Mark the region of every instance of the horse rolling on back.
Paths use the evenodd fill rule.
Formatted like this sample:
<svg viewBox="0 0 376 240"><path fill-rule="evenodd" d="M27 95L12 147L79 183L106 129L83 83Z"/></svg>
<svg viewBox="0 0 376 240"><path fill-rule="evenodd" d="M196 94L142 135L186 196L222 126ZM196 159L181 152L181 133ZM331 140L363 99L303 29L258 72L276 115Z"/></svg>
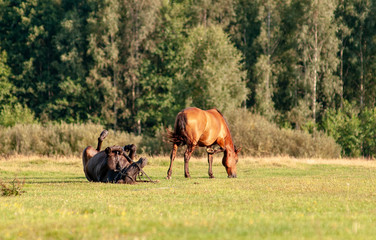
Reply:
<svg viewBox="0 0 376 240"><path fill-rule="evenodd" d="M212 170L213 154L220 152L224 152L222 163L225 168L229 178L236 178L236 165L238 161L238 154L240 150L235 147L226 121L222 114L217 109L203 110L196 108L187 108L178 113L175 121L174 132L169 132L169 137L173 145L173 146L170 158L170 165L167 174L167 179L171 179L173 161L175 159L178 147L182 145L187 145L187 148L184 154L184 170L186 178L190 178L189 169L189 160L196 147L207 147L209 169L208 170L209 178L214 178ZM213 149L214 145L219 145L219 149L215 150Z"/></svg>
<svg viewBox="0 0 376 240"><path fill-rule="evenodd" d="M147 161L145 158L140 158L138 162L134 162L136 154L136 146L133 144L127 145L123 147L117 146L107 147L105 151L101 151L102 142L108 134L108 130L104 130L99 136L96 150L91 146L86 147L82 154L83 170L88 181L93 182L104 182L123 183L132 184L136 183L136 178L141 169L146 165ZM129 155L125 154L129 151Z"/></svg>

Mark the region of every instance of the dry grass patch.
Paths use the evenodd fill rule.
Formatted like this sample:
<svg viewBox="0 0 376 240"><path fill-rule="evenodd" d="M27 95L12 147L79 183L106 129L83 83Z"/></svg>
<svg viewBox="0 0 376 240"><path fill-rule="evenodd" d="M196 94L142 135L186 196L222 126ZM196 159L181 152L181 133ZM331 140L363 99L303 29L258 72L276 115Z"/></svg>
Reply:
<svg viewBox="0 0 376 240"><path fill-rule="evenodd" d="M362 158L351 159L349 158L327 159L315 158L294 158L286 156L287 157L247 157L239 159L239 164L243 163L252 163L263 166L268 165L279 166L297 167L302 164L317 165L321 164L332 165L357 166L359 166L372 168L376 168L376 160L370 160Z"/></svg>

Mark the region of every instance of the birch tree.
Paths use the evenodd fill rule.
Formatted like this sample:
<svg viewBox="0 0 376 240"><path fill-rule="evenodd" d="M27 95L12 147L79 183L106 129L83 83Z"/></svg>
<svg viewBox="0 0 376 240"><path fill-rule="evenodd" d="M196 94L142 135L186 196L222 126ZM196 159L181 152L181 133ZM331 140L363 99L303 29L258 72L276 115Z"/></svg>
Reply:
<svg viewBox="0 0 376 240"><path fill-rule="evenodd" d="M308 88L307 93L310 99L313 122L317 120L317 111L325 105L331 104L333 102L335 95L338 91L339 85L338 77L334 75L337 68L338 62L337 54L338 50L339 42L336 36L337 27L334 23L334 11L336 7L335 2L331 0L309 0L304 3L304 15L297 34L298 48L302 65L302 78Z"/></svg>

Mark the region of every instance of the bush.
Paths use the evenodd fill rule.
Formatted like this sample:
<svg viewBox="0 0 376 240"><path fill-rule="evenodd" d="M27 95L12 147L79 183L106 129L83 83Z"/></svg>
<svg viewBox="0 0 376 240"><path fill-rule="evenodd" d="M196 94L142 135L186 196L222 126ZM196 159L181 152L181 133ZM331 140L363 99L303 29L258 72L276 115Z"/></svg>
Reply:
<svg viewBox="0 0 376 240"><path fill-rule="evenodd" d="M278 156L283 155L297 157L308 157L331 158L336 158L340 156L340 146L336 144L333 138L325 135L324 133L315 131L311 134L306 132L288 129L279 129L276 124L271 123L263 117L259 115L251 113L244 109L228 110L225 115L227 119L234 142L238 147L242 147L242 154L256 156ZM168 141L166 132L164 129L157 132L155 136L151 137L144 137L140 145L142 150L148 154L157 155L168 155L171 151L172 144ZM200 148L195 151L195 156L206 156L206 150ZM182 155L186 147L179 147L178 157Z"/></svg>
<svg viewBox="0 0 376 240"><path fill-rule="evenodd" d="M7 155L16 154L31 155L35 154L40 155L51 155L80 156L85 148L89 145L96 147L97 143L97 139L99 135L104 128L100 125L94 124L69 124L65 123L55 124L50 123L46 125L36 124L18 124L13 127L0 127L0 137L3 141L0 141L0 155ZM121 146L133 143L137 145L141 142L142 137L127 133L118 131L109 130L109 135L105 140L103 146L121 145Z"/></svg>
<svg viewBox="0 0 376 240"><path fill-rule="evenodd" d="M287 129L281 129L275 124L271 123L261 116L256 114L253 114L244 109L235 109L237 110L228 111L226 115L235 144L241 146L243 154L255 156L280 156L307 157L330 158L336 158L340 156L340 146L336 144L333 138L329 137L322 133L314 131L312 135L306 132L302 131Z"/></svg>
<svg viewBox="0 0 376 240"><path fill-rule="evenodd" d="M172 147L172 143L169 140L167 136L167 132L165 128L156 131L155 135L153 136L144 136L142 142L141 142L139 147L141 151L142 152L147 153L151 155L168 155L171 151Z"/></svg>
<svg viewBox="0 0 376 240"><path fill-rule="evenodd" d="M289 129L280 129L274 124L268 122L265 118L242 109L228 111L226 115L235 144L242 147L242 155L265 156L283 155L297 157L309 157L334 158L340 156L340 148L331 137L319 132L308 133ZM50 123L45 125L37 124L18 124L12 127L0 127L0 155L20 154L27 155L48 155L81 156L82 151L89 145L96 147L97 143L97 139L104 127L96 124L69 124L65 123L55 124ZM121 146L133 143L137 145L139 153L143 154L158 155L167 155L170 153L172 144L168 141L166 130L163 129L156 132L155 136L135 136L134 134L109 130L109 134L103 145L103 150L106 146L119 145ZM195 156L205 156L206 154L204 147L195 151ZM180 157L185 150L185 147L180 147L178 153Z"/></svg>
<svg viewBox="0 0 376 240"><path fill-rule="evenodd" d="M360 119L361 125L360 123L362 150L363 156L370 157L368 158L373 158L376 154L376 108L372 109L371 109L365 108L360 115Z"/></svg>
<svg viewBox="0 0 376 240"><path fill-rule="evenodd" d="M323 127L326 131L328 135L332 136L335 140L342 148L342 155L352 157L356 157L360 156L361 151L360 130L360 122L358 117L358 113L354 111L351 107L345 104L344 110L328 110L325 115L323 121Z"/></svg>
<svg viewBox="0 0 376 240"><path fill-rule="evenodd" d="M21 123L28 124L36 122L34 117L34 113L26 106L22 106L22 105L18 103L13 106L11 105L4 105L0 110L0 125L3 126L13 126L17 123Z"/></svg>
<svg viewBox="0 0 376 240"><path fill-rule="evenodd" d="M345 102L343 109L336 110L332 109L328 110L324 116L322 126L328 135L332 136L335 140L342 148L342 155L353 157L361 157L359 156L372 157L376 155L376 144L375 140L376 134L376 108L372 109L364 108L361 113L355 105Z"/></svg>

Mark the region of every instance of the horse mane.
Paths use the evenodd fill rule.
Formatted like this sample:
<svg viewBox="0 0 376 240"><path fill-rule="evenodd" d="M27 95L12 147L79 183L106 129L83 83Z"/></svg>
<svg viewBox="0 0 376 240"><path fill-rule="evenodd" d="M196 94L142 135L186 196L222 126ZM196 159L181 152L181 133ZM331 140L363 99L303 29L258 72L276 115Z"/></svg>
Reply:
<svg viewBox="0 0 376 240"><path fill-rule="evenodd" d="M233 142L232 136L229 128L229 125L226 118L225 117L217 108L214 109L221 115L224 120L226 124L227 130L228 128L228 133L231 140L232 145L235 151L235 146Z"/></svg>

